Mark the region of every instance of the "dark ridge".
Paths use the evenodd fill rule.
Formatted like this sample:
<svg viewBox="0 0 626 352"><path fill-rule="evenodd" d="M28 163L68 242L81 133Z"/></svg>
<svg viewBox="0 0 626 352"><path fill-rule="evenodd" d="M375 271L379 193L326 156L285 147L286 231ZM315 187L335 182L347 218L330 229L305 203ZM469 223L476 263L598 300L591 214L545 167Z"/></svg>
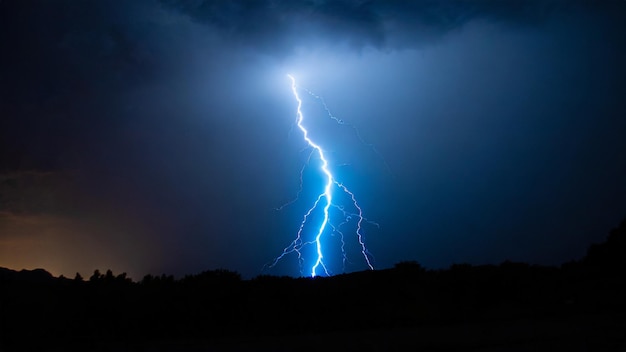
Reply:
<svg viewBox="0 0 626 352"><path fill-rule="evenodd" d="M29 270L23 269L19 272L11 269L0 267L0 283L22 282L33 283L47 283L52 281L55 279L52 274L47 271L43 269L39 268L33 270Z"/></svg>
<svg viewBox="0 0 626 352"><path fill-rule="evenodd" d="M264 275L244 281L238 273L224 269L207 271L177 279L164 275L147 275L138 282L131 281L124 273L115 275L110 269L103 274L97 270L87 280L78 275L73 279L55 278L43 269L16 271L0 267L0 351L47 350L115 351L120 350L198 351L317 350L429 350L448 351L477 350L486 351L527 350L624 351L626 346L626 285L625 254L626 220L610 233L605 243L591 245L585 258L556 267L541 266L508 261L495 265L456 264L445 270L428 270L415 261L399 262L392 269L358 272L331 277L295 278Z"/></svg>
<svg viewBox="0 0 626 352"><path fill-rule="evenodd" d="M587 254L583 260L586 265L597 268L602 268L605 270L624 273L626 270L626 219L624 219L618 228L612 229L606 241L600 244L592 244L588 249Z"/></svg>

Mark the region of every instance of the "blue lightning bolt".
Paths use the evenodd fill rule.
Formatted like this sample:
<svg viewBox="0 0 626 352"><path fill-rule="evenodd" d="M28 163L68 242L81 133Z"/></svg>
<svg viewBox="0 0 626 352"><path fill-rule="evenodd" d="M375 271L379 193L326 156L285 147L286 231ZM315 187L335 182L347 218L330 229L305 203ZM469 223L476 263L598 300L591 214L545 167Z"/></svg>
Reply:
<svg viewBox="0 0 626 352"><path fill-rule="evenodd" d="M305 141L312 150L308 160L316 153L321 163L320 170L325 180L323 190L317 197L314 203L305 214L297 232L296 237L273 262L269 267L274 267L285 255L296 252L301 267L303 262L302 247L309 245L314 245L316 250L316 259L311 269L310 276L316 277L321 267L325 275L330 276L329 271L324 262L324 253L321 238L329 225L333 232L340 235L343 267L345 271L346 256L344 235L340 228L354 217L357 218L356 233L362 256L370 270L374 269L370 259L370 254L367 249L363 237L363 222L379 225L364 218L362 209L358 203L354 194L343 184L337 181L329 168L329 163L322 148L309 137L309 132L303 124L304 118L302 110L302 100L299 95L295 78L291 75L286 75L291 81L291 89L294 97L297 102L297 112L296 125L302 133ZM303 238L303 231L312 213L321 205L324 216L313 240L305 242ZM356 213L350 213L340 206L333 203L333 190L334 186L349 196ZM330 212L331 206L339 210L343 215L344 220L337 227L330 222ZM326 111L332 119L341 124L346 124L331 114L322 98L308 91L311 95L321 100ZM298 196L302 190L302 175L306 166L300 171L300 188ZM296 201L293 200L276 209L280 210Z"/></svg>

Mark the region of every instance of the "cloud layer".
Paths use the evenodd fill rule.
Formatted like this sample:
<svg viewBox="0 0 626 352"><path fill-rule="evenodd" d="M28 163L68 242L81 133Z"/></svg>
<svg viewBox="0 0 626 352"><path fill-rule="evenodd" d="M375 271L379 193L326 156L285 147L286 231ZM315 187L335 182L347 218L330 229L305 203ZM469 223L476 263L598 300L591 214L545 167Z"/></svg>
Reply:
<svg viewBox="0 0 626 352"><path fill-rule="evenodd" d="M193 1L161 0L165 6L177 10L193 19L214 29L230 41L251 46L261 51L278 55L288 55L293 49L303 45L317 45L321 43L345 44L356 49L369 46L384 50L406 47L417 47L440 40L446 33L459 29L472 20L481 20L514 26L536 25L552 17L576 10L592 11L609 7L617 7L620 3L609 3L584 1L490 0L469 1L463 0L437 1L433 0L413 1L392 0L288 1L273 0L251 1L240 0L232 1Z"/></svg>

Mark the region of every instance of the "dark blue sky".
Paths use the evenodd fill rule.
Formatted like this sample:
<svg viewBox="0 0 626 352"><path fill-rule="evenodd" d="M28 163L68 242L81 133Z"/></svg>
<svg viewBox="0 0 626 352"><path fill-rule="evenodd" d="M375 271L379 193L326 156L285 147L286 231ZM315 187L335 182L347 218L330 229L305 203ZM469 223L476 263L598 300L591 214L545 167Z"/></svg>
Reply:
<svg viewBox="0 0 626 352"><path fill-rule="evenodd" d="M333 114L356 127L368 148L349 126L332 125L312 98L306 111L316 124L311 133L327 148L336 177L354 190L368 218L381 225L366 227L366 240L376 268L389 267L401 260L417 260L431 269L457 263L498 263L506 259L542 264L557 264L584 256L587 245L601 241L626 214L626 5L625 1L208 1L4 1L0 2L0 220L0 265L16 269L42 267L56 274L90 273L95 268L127 272L136 280L149 272L181 275L216 268L236 269L246 277L256 276L292 239L314 193L315 174L303 191L301 201L279 212L273 210L297 194L301 167L307 156L301 136L293 127L296 106L286 74L294 74L300 86L323 96ZM298 275L297 259L291 256L269 273ZM357 256L347 270L366 269ZM327 233L329 247L338 241Z"/></svg>

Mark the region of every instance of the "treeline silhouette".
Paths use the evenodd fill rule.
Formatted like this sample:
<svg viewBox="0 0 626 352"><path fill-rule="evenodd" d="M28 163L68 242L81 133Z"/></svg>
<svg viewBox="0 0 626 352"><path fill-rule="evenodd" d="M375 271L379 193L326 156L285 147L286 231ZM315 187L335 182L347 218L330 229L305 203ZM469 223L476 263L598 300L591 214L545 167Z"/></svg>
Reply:
<svg viewBox="0 0 626 352"><path fill-rule="evenodd" d="M302 278L262 276L244 281L238 273L227 270L211 270L177 279L172 276L146 276L138 282L133 282L123 273L116 276L110 269L103 274L97 270L87 280L77 273L75 278L54 277L43 269L15 271L0 267L0 350L72 348L90 350L109 344L131 344L143 341L207 341L248 336L279 336L437 325L510 321L598 316L616 329L626 326L626 220L611 232L604 243L591 245L585 258L555 267L540 266L506 261L498 265L482 265L456 264L445 270L428 270L415 261L400 262L391 269L351 273L332 277ZM611 346L623 344L624 335L617 334Z"/></svg>

